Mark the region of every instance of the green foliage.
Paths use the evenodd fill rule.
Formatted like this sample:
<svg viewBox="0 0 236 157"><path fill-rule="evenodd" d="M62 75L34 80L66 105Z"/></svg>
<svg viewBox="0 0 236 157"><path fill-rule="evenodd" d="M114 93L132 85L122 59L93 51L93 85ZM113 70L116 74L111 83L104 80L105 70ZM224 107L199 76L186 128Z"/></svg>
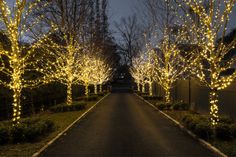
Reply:
<svg viewBox="0 0 236 157"><path fill-rule="evenodd" d="M9 140L9 128L3 125L1 125L0 128L0 144L6 144Z"/></svg>
<svg viewBox="0 0 236 157"><path fill-rule="evenodd" d="M144 95L143 98L147 100L159 100L159 101L163 100L163 97L158 96L154 96Z"/></svg>
<svg viewBox="0 0 236 157"><path fill-rule="evenodd" d="M216 127L215 132L216 130L216 137L222 140L229 140L233 138L232 131L230 127L230 125L222 123L219 123Z"/></svg>
<svg viewBox="0 0 236 157"><path fill-rule="evenodd" d="M173 104L172 109L175 110L179 110L184 111L189 110L190 106L189 104L182 102L177 102Z"/></svg>
<svg viewBox="0 0 236 157"><path fill-rule="evenodd" d="M156 106L159 110L170 110L172 105L169 103L162 102L158 102L157 101Z"/></svg>
<svg viewBox="0 0 236 157"><path fill-rule="evenodd" d="M0 142L1 144L14 143L30 142L34 142L40 139L40 137L44 136L53 131L54 129L54 124L53 122L48 120L44 120L36 119L37 118L31 119L30 118L23 120L20 124L13 126L11 124L11 123L2 124L0 128Z"/></svg>
<svg viewBox="0 0 236 157"><path fill-rule="evenodd" d="M184 116L182 120L182 121L186 127L187 128L193 132L198 136L203 139L207 139L208 140L213 137L213 130L214 130L211 126L211 124L209 120L209 116L196 114L189 114L185 116ZM234 137L236 128L236 124L231 118L225 117L220 117L220 121L216 127L215 130L215 137L221 140L230 140Z"/></svg>
<svg viewBox="0 0 236 157"><path fill-rule="evenodd" d="M60 112L76 111L82 110L85 109L85 108L87 104L88 103L82 102L75 102L70 105L64 104L62 104L54 106L49 109L50 111L55 113Z"/></svg>
<svg viewBox="0 0 236 157"><path fill-rule="evenodd" d="M96 95L89 95L89 96L84 98L85 101L94 101L98 100L98 96Z"/></svg>
<svg viewBox="0 0 236 157"><path fill-rule="evenodd" d="M235 139L236 137L236 123L235 123L230 126L231 128L232 134Z"/></svg>

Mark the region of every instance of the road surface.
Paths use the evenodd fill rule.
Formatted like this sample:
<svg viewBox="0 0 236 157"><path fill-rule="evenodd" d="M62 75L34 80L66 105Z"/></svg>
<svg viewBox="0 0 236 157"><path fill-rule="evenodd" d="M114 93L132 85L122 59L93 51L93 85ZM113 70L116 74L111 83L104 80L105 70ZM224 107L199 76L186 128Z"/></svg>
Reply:
<svg viewBox="0 0 236 157"><path fill-rule="evenodd" d="M41 154L41 157L97 157L130 156L135 157L133 156L168 157L206 157L215 156L212 152L205 148L192 138L181 130L157 111L152 108L135 95L130 93L113 93L101 102L95 109L79 122L63 136L60 138Z"/></svg>

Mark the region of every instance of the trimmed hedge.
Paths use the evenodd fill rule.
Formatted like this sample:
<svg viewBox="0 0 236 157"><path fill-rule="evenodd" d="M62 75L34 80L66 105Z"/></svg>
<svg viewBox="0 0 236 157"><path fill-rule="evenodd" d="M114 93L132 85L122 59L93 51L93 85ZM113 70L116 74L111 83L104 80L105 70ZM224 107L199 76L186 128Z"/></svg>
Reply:
<svg viewBox="0 0 236 157"><path fill-rule="evenodd" d="M187 128L193 132L198 136L203 139L209 140L210 139L213 137L213 129L209 120L209 116L202 115L196 114L188 114L190 115L186 115L182 120L182 121L186 127ZM230 140L234 137L236 137L235 135L236 131L236 123L229 118L225 117L221 117L219 122L215 129L215 137L221 140Z"/></svg>
<svg viewBox="0 0 236 157"><path fill-rule="evenodd" d="M98 95L90 95L86 97L84 97L85 102L86 101L94 101L98 100Z"/></svg>
<svg viewBox="0 0 236 157"><path fill-rule="evenodd" d="M82 102L75 102L70 105L64 104L62 104L54 106L49 109L50 111L55 113L60 112L66 112L73 111L77 111L85 109L85 108L87 104L88 103Z"/></svg>
<svg viewBox="0 0 236 157"><path fill-rule="evenodd" d="M144 95L143 98L147 100L161 100L159 101L163 100L163 97L158 96L154 96Z"/></svg>
<svg viewBox="0 0 236 157"><path fill-rule="evenodd" d="M189 104L182 102L177 102L173 104L172 109L175 110L179 110L184 111L189 110L190 106Z"/></svg>
<svg viewBox="0 0 236 157"><path fill-rule="evenodd" d="M174 110L185 111L189 110L190 106L189 104L182 102L168 103L162 102L158 102L157 101L156 106L159 110Z"/></svg>
<svg viewBox="0 0 236 157"><path fill-rule="evenodd" d="M53 122L48 120L32 119L28 119L21 121L21 123L17 125L13 126L12 126L10 122L7 124L2 124L0 127L0 144L15 143L30 142L34 142L40 139L40 137L42 137L48 134L54 130L54 124Z"/></svg>

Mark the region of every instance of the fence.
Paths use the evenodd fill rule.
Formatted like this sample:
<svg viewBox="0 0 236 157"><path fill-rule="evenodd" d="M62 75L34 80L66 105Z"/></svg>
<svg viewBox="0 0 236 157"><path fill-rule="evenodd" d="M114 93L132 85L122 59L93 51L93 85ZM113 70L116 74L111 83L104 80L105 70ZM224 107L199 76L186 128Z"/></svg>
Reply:
<svg viewBox="0 0 236 157"><path fill-rule="evenodd" d="M177 101L181 100L187 103L191 104L191 109L192 109L200 113L209 113L209 94L210 90L202 85L196 80L194 79L190 79L192 80L182 80L178 81L172 90L171 94L173 99L173 100ZM226 115L236 119L236 81L235 81L227 88L221 91L219 91L219 110L221 115ZM164 92L162 88L156 83L154 83L153 86L153 90L154 94L160 96L164 96Z"/></svg>

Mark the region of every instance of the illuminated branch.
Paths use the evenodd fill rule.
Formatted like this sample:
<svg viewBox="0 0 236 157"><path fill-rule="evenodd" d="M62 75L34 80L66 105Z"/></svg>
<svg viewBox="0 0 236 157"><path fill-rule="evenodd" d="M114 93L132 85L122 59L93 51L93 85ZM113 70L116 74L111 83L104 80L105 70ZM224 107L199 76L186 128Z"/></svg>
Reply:
<svg viewBox="0 0 236 157"><path fill-rule="evenodd" d="M189 7L198 18L198 24L193 25L194 23L188 17L186 21L186 25L192 25L194 29L191 30L194 37L199 37L194 39L197 43L198 47L196 53L199 53L199 61L192 63L192 71L199 79L206 86L211 90L209 98L211 119L212 126L215 127L219 121L218 114L218 91L223 89L229 86L236 76L236 72L229 74L224 74L228 70L232 68L235 61L235 56L229 59L225 58L234 47L236 43L236 39L235 39L229 43L224 40L227 31L227 27L229 20L229 16L233 8L236 1L234 0L209 0L207 10L204 6L202 1L184 0L182 5Z"/></svg>
<svg viewBox="0 0 236 157"><path fill-rule="evenodd" d="M170 39L170 35L173 31L167 32L166 28L163 38L161 42L157 44L157 49L151 51L155 51L154 55L155 61L156 78L155 79L163 88L165 91L165 99L166 103L170 103L171 101L170 91L176 81L183 78L187 77L186 73L189 69L190 64L188 63L193 62L193 58L194 58L192 53L182 52L185 50L181 50L181 42L185 40L184 35L186 33L181 30L179 30L177 34L174 37L174 39ZM182 45L185 46L187 45Z"/></svg>
<svg viewBox="0 0 236 157"><path fill-rule="evenodd" d="M6 0L1 0L0 3L1 22L5 28L4 33L8 38L10 42L10 50L1 51L1 57L8 58L5 60L1 59L0 67L2 74L7 76L11 79L9 81L5 81L1 80L0 83L12 90L13 94L13 116L12 121L13 119L13 124L18 124L21 117L21 103L20 98L22 89L28 86L27 83L31 83L35 81L28 81L24 76L27 68L26 65L31 61L27 59L29 55L35 51L29 48L25 49L26 48L20 40L25 37L25 31L22 30L22 28L26 27L27 17L25 15L30 16L32 12L41 2L40 0L36 0L35 2L28 2L25 0L16 0L16 5L15 3L13 10L7 5ZM37 24L41 20L35 20ZM42 43L40 43L36 46L41 46ZM34 44L31 45L34 47ZM34 64L32 61L32 65ZM30 85L34 86L33 84Z"/></svg>

